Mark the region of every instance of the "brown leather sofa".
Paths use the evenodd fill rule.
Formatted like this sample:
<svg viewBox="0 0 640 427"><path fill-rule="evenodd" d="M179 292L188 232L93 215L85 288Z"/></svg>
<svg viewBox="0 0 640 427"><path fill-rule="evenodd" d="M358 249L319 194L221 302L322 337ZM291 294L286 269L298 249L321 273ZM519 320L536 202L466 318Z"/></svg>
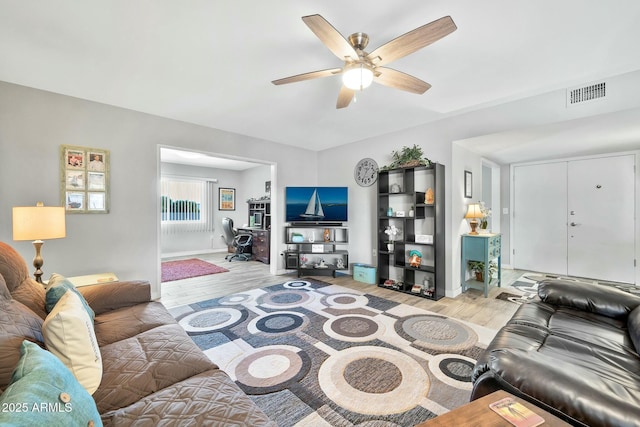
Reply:
<svg viewBox="0 0 640 427"><path fill-rule="evenodd" d="M207 358L177 323L161 303L150 301L150 287L148 282L132 281L82 287L78 288L95 313L95 333L103 360L103 373L100 385L92 396L105 426L200 426L207 425L260 426L275 425L239 388L229 377ZM41 327L46 316L44 288L29 277L26 264L19 254L10 246L0 242L0 282L6 282L5 291L0 293L0 392L7 387L20 356L20 345L25 339L36 343L45 348ZM21 414L15 414L17 422Z"/></svg>
<svg viewBox="0 0 640 427"><path fill-rule="evenodd" d="M505 390L532 403L576 426L640 426L640 297L613 287L562 280L547 280L539 283L538 300L522 305L507 324L502 328L477 362L472 375L473 382L472 401L499 389Z"/></svg>

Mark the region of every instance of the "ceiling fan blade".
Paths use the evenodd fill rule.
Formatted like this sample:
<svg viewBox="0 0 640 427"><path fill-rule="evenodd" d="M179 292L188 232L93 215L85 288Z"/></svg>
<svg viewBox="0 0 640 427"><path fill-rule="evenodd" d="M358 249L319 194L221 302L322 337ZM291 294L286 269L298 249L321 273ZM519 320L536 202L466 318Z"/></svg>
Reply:
<svg viewBox="0 0 640 427"><path fill-rule="evenodd" d="M358 60L358 55L354 48L349 43L333 26L320 15L316 14L317 15L304 16L302 19L315 35L339 58L344 61L348 56L354 60Z"/></svg>
<svg viewBox="0 0 640 427"><path fill-rule="evenodd" d="M374 82L393 88L398 89L417 94L422 94L432 86L430 84L410 75L390 68L382 67L377 67L376 71L380 73L374 77Z"/></svg>
<svg viewBox="0 0 640 427"><path fill-rule="evenodd" d="M354 90L350 89L343 85L340 90L336 106L337 109L345 108L349 105L355 94Z"/></svg>
<svg viewBox="0 0 640 427"><path fill-rule="evenodd" d="M446 16L417 28L394 39L379 47L366 56L378 66L384 65L408 55L444 37L457 29L455 24L450 16Z"/></svg>
<svg viewBox="0 0 640 427"><path fill-rule="evenodd" d="M274 85L278 85L291 83L318 78L331 76L339 73L343 70L340 68L333 68L331 69L322 70L311 72L305 73L271 81Z"/></svg>

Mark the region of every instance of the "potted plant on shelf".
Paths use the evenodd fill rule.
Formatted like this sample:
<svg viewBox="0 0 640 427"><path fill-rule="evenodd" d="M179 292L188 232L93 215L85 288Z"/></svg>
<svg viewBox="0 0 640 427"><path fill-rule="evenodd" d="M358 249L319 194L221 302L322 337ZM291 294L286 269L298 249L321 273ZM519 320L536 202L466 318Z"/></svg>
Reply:
<svg viewBox="0 0 640 427"><path fill-rule="evenodd" d="M468 267L470 271L474 273L477 281L484 282L484 275L485 263L481 261L468 261ZM497 271L497 263L492 260L489 264L489 277L491 278Z"/></svg>
<svg viewBox="0 0 640 427"><path fill-rule="evenodd" d="M386 170L404 167L404 168L420 166L427 166L431 164L430 160L424 156L423 148L414 144L413 147L404 146L401 150L396 150L392 151L392 164L385 166L381 170Z"/></svg>
<svg viewBox="0 0 640 427"><path fill-rule="evenodd" d="M479 226L482 231L487 232L488 224L488 218L492 216L492 212L490 208L485 207L485 202L481 201L479 202L480 206L480 211L483 216L481 220Z"/></svg>
<svg viewBox="0 0 640 427"><path fill-rule="evenodd" d="M387 251L392 252L394 248L393 237L399 234L400 233L400 229L394 225L387 225L384 231L389 237L389 239L387 243Z"/></svg>

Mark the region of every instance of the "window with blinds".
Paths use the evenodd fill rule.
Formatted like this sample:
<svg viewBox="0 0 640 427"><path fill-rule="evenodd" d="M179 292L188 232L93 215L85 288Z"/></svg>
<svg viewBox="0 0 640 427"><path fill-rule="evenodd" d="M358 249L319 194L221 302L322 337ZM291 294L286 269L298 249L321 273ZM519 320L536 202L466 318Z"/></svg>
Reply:
<svg viewBox="0 0 640 427"><path fill-rule="evenodd" d="M182 178L163 176L161 180L161 221L163 233L168 234L175 232L193 231L197 232L214 231L213 221L214 181L210 180L194 178Z"/></svg>

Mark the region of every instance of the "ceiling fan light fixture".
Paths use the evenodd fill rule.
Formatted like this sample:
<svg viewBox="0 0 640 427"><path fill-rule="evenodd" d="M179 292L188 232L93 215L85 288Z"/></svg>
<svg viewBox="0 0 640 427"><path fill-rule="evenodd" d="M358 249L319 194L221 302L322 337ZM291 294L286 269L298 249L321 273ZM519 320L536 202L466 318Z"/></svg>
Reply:
<svg viewBox="0 0 640 427"><path fill-rule="evenodd" d="M362 90L370 86L373 80L373 69L368 65L362 62L346 67L343 73L343 84L348 88L354 90Z"/></svg>

